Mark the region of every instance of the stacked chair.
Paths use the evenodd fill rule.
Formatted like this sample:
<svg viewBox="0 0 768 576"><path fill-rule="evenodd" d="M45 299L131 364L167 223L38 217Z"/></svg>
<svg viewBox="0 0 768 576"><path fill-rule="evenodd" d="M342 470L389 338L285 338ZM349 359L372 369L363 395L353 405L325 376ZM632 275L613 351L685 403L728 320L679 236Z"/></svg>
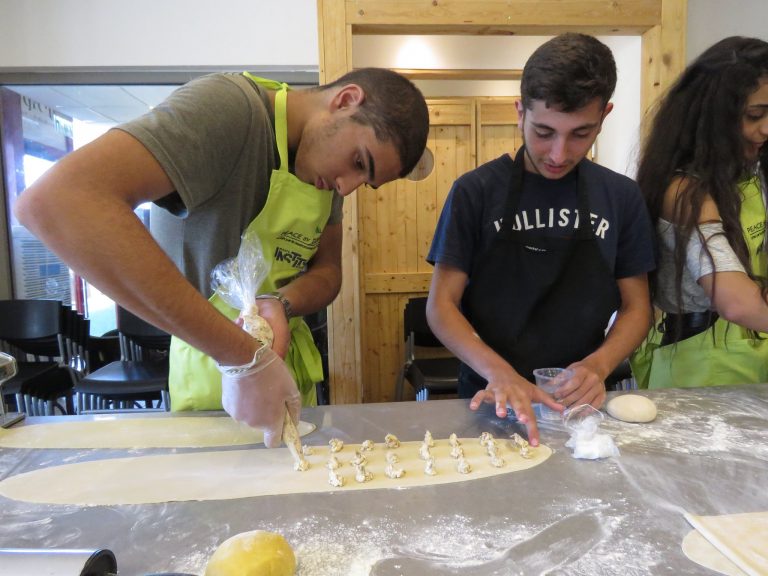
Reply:
<svg viewBox="0 0 768 576"><path fill-rule="evenodd" d="M77 383L85 352L84 342L87 338L87 321L59 301L49 300L0 300L0 349L16 357L19 372L3 385L2 394L8 403L14 405L16 410L34 416L74 413L73 390Z"/></svg>
<svg viewBox="0 0 768 576"><path fill-rule="evenodd" d="M119 343L120 359L96 368L108 355L108 349L115 341L109 337L92 339L89 349L88 362L93 368L79 380L76 386L78 414L120 410L166 411L170 409L168 386L170 335L148 323L121 307L117 305L117 339Z"/></svg>
<svg viewBox="0 0 768 576"><path fill-rule="evenodd" d="M403 323L405 344L405 357L396 385L395 399L399 401L403 398L404 381L407 380L415 390L417 401L429 400L430 395L456 395L458 386L459 361L454 355L446 355L447 351L431 330L427 322L426 313L426 297L410 298L405 306ZM429 350L443 353L442 357L428 357L427 351L417 356L417 350Z"/></svg>

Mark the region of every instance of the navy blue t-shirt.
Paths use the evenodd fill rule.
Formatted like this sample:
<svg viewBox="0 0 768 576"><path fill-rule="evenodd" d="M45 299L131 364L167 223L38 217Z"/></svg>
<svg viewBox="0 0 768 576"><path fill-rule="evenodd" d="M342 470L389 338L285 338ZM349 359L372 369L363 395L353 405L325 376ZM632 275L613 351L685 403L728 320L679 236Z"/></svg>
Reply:
<svg viewBox="0 0 768 576"><path fill-rule="evenodd" d="M577 170L590 170L590 185L588 189L591 223L601 251L616 279L632 277L655 269L652 226L638 187L631 179L584 159L576 169L561 179L551 180L534 173L525 171L521 201L516 211L513 229L521 229L551 237L570 237L575 235L579 220ZM440 217L427 260L456 267L470 275L475 260L489 248L501 226L505 210L513 159L506 154L459 177L454 183Z"/></svg>

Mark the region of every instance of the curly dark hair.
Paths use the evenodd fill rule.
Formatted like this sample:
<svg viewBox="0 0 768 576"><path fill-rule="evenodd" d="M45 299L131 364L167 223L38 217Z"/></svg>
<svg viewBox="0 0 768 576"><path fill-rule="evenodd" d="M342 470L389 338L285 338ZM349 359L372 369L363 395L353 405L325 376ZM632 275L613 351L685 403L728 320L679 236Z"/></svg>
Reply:
<svg viewBox="0 0 768 576"><path fill-rule="evenodd" d="M319 91L351 84L359 85L365 93L363 103L350 118L361 125L372 127L379 142L392 142L397 149L402 167L400 177L406 176L416 166L424 151L429 131L429 113L424 97L417 87L409 80L394 71L380 68L361 68L349 72L332 82L318 87Z"/></svg>
<svg viewBox="0 0 768 576"><path fill-rule="evenodd" d="M640 157L637 179L654 224L659 220L667 190L676 177L681 180L674 208L675 234L675 276L678 306L682 298L681 287L688 238L697 231L703 203L710 196L716 205L723 223L725 237L752 279L764 286L765 280L754 275L740 222L741 196L737 185L757 167L745 158L742 122L747 99L768 76L768 43L758 39L742 37L728 37L711 46L690 64L653 109ZM760 164L764 178L767 165L768 146L760 150ZM651 274L652 291L656 282Z"/></svg>
<svg viewBox="0 0 768 576"><path fill-rule="evenodd" d="M544 101L547 107L556 107L564 112L571 112L584 107L596 97L600 98L604 108L613 94L617 79L616 66L611 50L604 44L592 36L578 33L566 33L555 37L540 46L528 59L524 67L521 82L521 98L525 109L531 109L533 100Z"/></svg>

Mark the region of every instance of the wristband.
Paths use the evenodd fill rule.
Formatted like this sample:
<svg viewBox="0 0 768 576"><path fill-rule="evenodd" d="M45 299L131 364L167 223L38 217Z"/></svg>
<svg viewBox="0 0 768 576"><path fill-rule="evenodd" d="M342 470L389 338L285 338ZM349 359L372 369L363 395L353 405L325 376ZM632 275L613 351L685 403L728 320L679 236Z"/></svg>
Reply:
<svg viewBox="0 0 768 576"><path fill-rule="evenodd" d="M257 365L269 348L266 344L262 343L260 347L255 352L252 360L247 364L236 366L224 366L217 364L218 368L223 375L232 376L242 374Z"/></svg>
<svg viewBox="0 0 768 576"><path fill-rule="evenodd" d="M292 307L290 302L284 295L279 292L275 291L255 296L255 300L264 299L273 299L278 301L282 304L285 315L287 320L288 320L294 316Z"/></svg>

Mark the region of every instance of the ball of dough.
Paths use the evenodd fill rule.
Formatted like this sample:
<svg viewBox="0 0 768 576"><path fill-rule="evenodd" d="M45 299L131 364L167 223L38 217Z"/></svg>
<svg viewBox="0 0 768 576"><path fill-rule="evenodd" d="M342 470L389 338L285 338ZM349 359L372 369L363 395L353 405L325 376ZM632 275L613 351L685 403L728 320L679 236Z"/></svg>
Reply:
<svg viewBox="0 0 768 576"><path fill-rule="evenodd" d="M294 552L284 537L279 534L260 530L255 530L238 534L224 541L215 551L210 558L206 567L205 576L291 576L295 575L296 563Z"/></svg>
<svg viewBox="0 0 768 576"><path fill-rule="evenodd" d="M655 403L651 400L644 396L632 394L624 394L613 398L607 403L606 410L613 417L619 420L627 422L649 422L655 419L657 415L657 409Z"/></svg>

